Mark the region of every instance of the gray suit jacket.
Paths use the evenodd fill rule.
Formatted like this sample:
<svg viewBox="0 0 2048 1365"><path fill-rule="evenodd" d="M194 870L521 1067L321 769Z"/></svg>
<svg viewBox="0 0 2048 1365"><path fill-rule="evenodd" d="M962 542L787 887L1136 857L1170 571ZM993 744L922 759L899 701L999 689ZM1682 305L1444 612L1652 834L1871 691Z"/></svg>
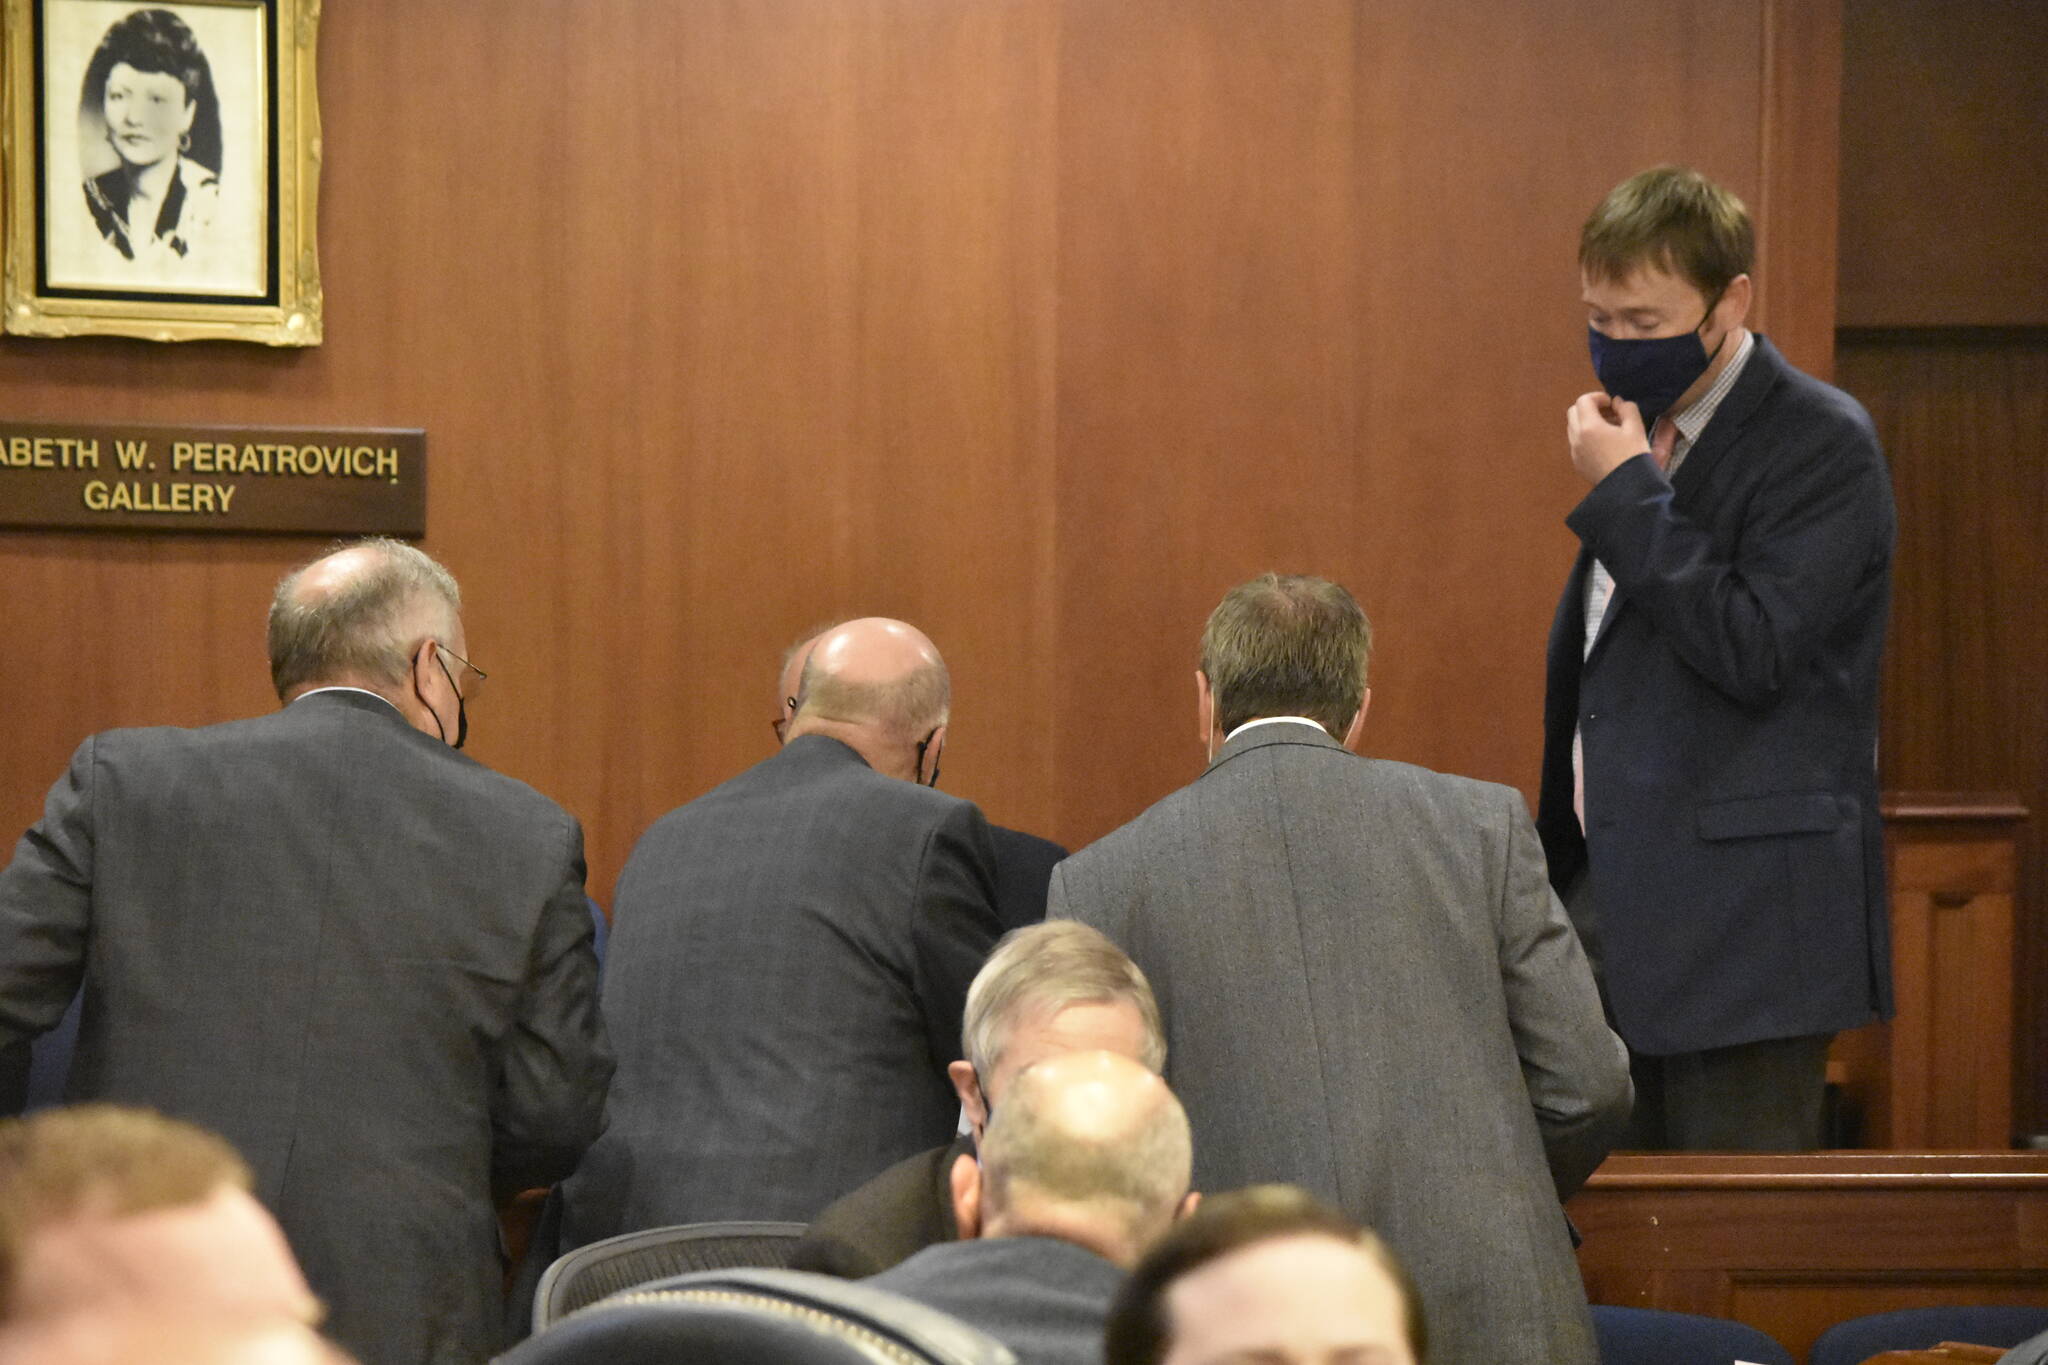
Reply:
<svg viewBox="0 0 2048 1365"><path fill-rule="evenodd" d="M1447 1365L1529 1359L1564 1365L1595 1360L1594 1341L1560 1203L1597 1164L1631 1103L1625 1049L1607 1027L1583 953L1548 885L1528 810L1513 789L1351 755L1315 726L1281 722L1238 733L1200 778L1054 870L1049 912L1100 927L1147 972L1163 1010L1169 1042L1168 1076L1193 1122L1196 1186L1215 1192L1265 1180L1297 1183L1379 1230L1409 1265L1425 1300L1436 1358Z"/></svg>
<svg viewBox="0 0 2048 1365"><path fill-rule="evenodd" d="M1111 1262L1078 1245L1049 1237L1021 1236L954 1241L929 1247L893 1268L862 1281L948 1313L1010 1347L1022 1365L1100 1365L1108 1309L1124 1274Z"/></svg>
<svg viewBox="0 0 2048 1365"><path fill-rule="evenodd" d="M368 1365L477 1361L496 1344L501 1270L491 1193L560 1179L597 1131L610 1064L599 1019L579 826L553 802L412 729L388 703L359 692L311 695L272 715L194 730L114 730L86 740L0 880L0 1044L31 1036L57 1022L82 975L90 979L68 1094L149 1106L222 1132L255 1168L257 1194L278 1217L313 1287L331 1308L329 1330Z"/></svg>
<svg viewBox="0 0 2048 1365"><path fill-rule="evenodd" d="M828 1203L896 1161L950 1139L959 1109L943 1067L957 1055L965 991L997 935L987 825L971 802L874 772L851 747L822 735L804 735L755 767L662 818L640 839L619 879L602 1003L619 1059L606 1132L565 1189L564 1247L670 1223L750 1219L808 1221Z"/></svg>

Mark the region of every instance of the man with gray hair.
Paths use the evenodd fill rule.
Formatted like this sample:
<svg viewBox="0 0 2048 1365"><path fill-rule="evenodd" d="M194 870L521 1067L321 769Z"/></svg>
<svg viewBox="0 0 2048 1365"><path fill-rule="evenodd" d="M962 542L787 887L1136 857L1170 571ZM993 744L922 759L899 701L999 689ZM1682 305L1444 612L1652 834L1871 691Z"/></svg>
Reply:
<svg viewBox="0 0 2048 1365"><path fill-rule="evenodd" d="M1549 886L1529 811L1515 790L1356 755L1367 712L1368 621L1347 590L1323 579L1269 574L1231 589L1208 619L1196 679L1200 735L1211 761L1201 778L1054 869L1049 911L1097 926L1126 949L1157 985L1173 1058L1169 1076L1194 1122L1200 1183L1219 1190L1272 1181L1295 1183L1380 1232L1413 1270L1444 1359L1592 1365L1595 1344L1560 1202L1597 1166L1628 1110L1631 1093L1624 1047L1607 1026L1580 944Z"/></svg>
<svg viewBox="0 0 2048 1365"><path fill-rule="evenodd" d="M1197 1200L1189 1191L1192 1155L1187 1115L1164 1081L1139 1063L1111 1052L1080 1052L1053 1057L1019 1072L987 1127L980 1160L961 1160L952 1168L952 1200L962 1239L930 1247L866 1283L945 1311L1001 1341L1032 1365L1088 1365L1099 1360L1109 1307L1128 1267Z"/></svg>
<svg viewBox="0 0 2048 1365"><path fill-rule="evenodd" d="M947 1139L958 1111L944 1067L954 1054L965 991L997 935L986 823L972 803L934 791L951 697L945 665L930 640L906 622L866 617L827 630L807 656L785 745L772 757L663 817L640 838L618 881L602 1006L621 1059L606 1132L564 1190L563 1247L666 1224L741 1219L809 1220L829 1202L900 1159Z"/></svg>
<svg viewBox="0 0 2048 1365"><path fill-rule="evenodd" d="M502 1295L493 1197L562 1177L597 1132L611 1064L597 1008L580 827L551 800L458 754L476 687L453 578L414 546L375 538L343 547L288 576L276 591L268 634L278 713L195 729L113 730L86 739L0 880L0 1045L49 1029L88 979L68 1095L151 1107L207 1126L229 1139L254 1171L254 1193L281 1223L338 1340L369 1363L473 1361L492 1354Z"/></svg>
<svg viewBox="0 0 2048 1365"><path fill-rule="evenodd" d="M968 990L963 1025L963 1057L947 1067L967 1121L967 1131L953 1142L904 1159L835 1202L819 1215L793 1254L791 1266L856 1279L886 1270L926 1247L960 1237L951 1195L954 1171L962 1161L972 1163L991 1111L1014 1077L1037 1062L1069 1052L1105 1051L1128 1057L1156 1074L1165 1066L1165 1046L1157 1004L1142 971L1100 932L1066 919L1034 925L1005 935Z"/></svg>

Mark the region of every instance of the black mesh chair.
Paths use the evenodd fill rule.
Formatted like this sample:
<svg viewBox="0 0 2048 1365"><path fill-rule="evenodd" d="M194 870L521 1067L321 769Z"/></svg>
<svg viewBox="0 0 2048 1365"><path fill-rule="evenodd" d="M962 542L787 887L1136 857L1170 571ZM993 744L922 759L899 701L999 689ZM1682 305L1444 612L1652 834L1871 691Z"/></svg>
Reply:
<svg viewBox="0 0 2048 1365"><path fill-rule="evenodd" d="M501 1357L497 1365L766 1365L1016 1365L1016 1356L1000 1343L946 1314L870 1286L806 1272L761 1269L713 1270L667 1278L602 1299L574 1312Z"/></svg>
<svg viewBox="0 0 2048 1365"><path fill-rule="evenodd" d="M745 1267L784 1267L807 1225L788 1222L725 1222L681 1225L626 1234L587 1245L557 1258L542 1275L533 1297L532 1330L537 1334L568 1314L613 1294L687 1272Z"/></svg>

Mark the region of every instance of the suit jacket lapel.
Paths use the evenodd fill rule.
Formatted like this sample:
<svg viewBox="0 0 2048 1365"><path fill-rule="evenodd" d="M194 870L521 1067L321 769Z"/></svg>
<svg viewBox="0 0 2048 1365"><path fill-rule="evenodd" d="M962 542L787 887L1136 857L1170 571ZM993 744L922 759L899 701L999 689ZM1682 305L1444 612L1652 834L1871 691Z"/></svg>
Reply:
<svg viewBox="0 0 2048 1365"><path fill-rule="evenodd" d="M1757 333L1753 351L1739 378L1673 477L1674 502L1682 507L1716 464L1725 456L1757 411L1767 393L1780 381L1785 367L1783 359L1763 335Z"/></svg>

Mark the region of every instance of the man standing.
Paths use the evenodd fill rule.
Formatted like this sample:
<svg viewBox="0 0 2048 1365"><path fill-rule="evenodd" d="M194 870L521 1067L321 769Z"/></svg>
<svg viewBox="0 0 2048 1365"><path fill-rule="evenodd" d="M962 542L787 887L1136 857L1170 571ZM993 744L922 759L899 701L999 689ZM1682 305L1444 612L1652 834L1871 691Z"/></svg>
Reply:
<svg viewBox="0 0 2048 1365"><path fill-rule="evenodd" d="M809 653L786 743L775 756L662 818L640 839L619 879L603 1006L620 1059L606 1132L565 1190L564 1247L664 1224L739 1219L808 1220L826 1204L894 1162L949 1139L959 1110L945 1070L957 1047L964 993L997 936L985 822L973 804L929 789L944 742L950 692L944 665L928 638L903 622L867 617L829 630Z"/></svg>
<svg viewBox="0 0 2048 1365"><path fill-rule="evenodd" d="M1051 868L1068 855L1063 845L1025 832L991 824L988 828L991 844L995 905L1002 930L1009 931L1043 921ZM784 742L799 703L802 669L817 641L827 632L817 631L785 650L778 682L778 714L771 724L779 744ZM933 781L936 786L937 771L934 767ZM0 1081L0 1093L4 1093L4 1081Z"/></svg>
<svg viewBox="0 0 2048 1365"><path fill-rule="evenodd" d="M1639 174L1612 190L1582 229L1580 262L1593 365L1604 389L1580 396L1566 418L1572 464L1592 488L1566 520L1582 542L1549 638L1540 828L1552 876L1587 944L1614 1024L1630 1048L1638 1100L1629 1147L1788 1150L1819 1146L1826 1053L1832 1033L1890 1013L1891 991L1875 760L1878 679L1896 521L1888 479L1868 416L1852 398L1791 368L1768 341L1744 328L1752 296L1752 224L1738 199L1695 172L1666 166Z"/></svg>
<svg viewBox="0 0 2048 1365"><path fill-rule="evenodd" d="M1267 575L1231 590L1208 619L1196 681L1201 733L1213 759L1201 778L1055 869L1049 912L1093 924L1126 949L1152 982L1167 1026L1170 1080L1194 1123L1197 1184L1213 1190L1272 1181L1294 1182L1379 1230L1413 1270L1446 1360L1593 1361L1594 1341L1560 1203L1598 1163L1630 1100L1623 1047L1606 1026L1577 940L1549 888L1527 810L1514 790L1355 755L1367 708L1368 621L1348 591L1322 579Z"/></svg>
<svg viewBox="0 0 2048 1365"><path fill-rule="evenodd" d="M1033 924L1006 934L968 989L963 1023L962 1056L947 1067L970 1130L949 1144L903 1159L820 1212L793 1253L790 1267L856 1278L881 1272L928 1246L960 1237L953 1207L952 1173L961 1160L972 1163L990 1114L1018 1073L1039 1062L1068 1052L1105 1051L1129 1058L1156 1074L1164 1067L1165 1047L1157 1005L1145 977L1122 951L1096 930L1068 919Z"/></svg>
<svg viewBox="0 0 2048 1365"><path fill-rule="evenodd" d="M961 1240L934 1245L866 1282L944 1311L1001 1341L1031 1365L1093 1365L1100 1360L1105 1321L1123 1274L1190 1204L1190 1140L1187 1116L1162 1080L1129 1057L1089 1051L1051 1058L1018 1074L989 1123L980 1160L960 1160L952 1170L952 1196Z"/></svg>
<svg viewBox="0 0 2048 1365"><path fill-rule="evenodd" d="M256 1196L278 1217L341 1342L371 1364L472 1361L491 1354L502 1293L493 1195L548 1183L564 1175L598 1130L610 1061L597 1011L579 826L553 802L455 752L466 734L466 696L483 676L468 663L457 587L445 570L412 546L372 539L317 560L281 582L269 618L270 669L283 711L205 728L112 731L86 739L0 880L0 1044L31 1036L56 1022L83 977L89 978L69 1093L155 1108L222 1133L254 1168Z"/></svg>

